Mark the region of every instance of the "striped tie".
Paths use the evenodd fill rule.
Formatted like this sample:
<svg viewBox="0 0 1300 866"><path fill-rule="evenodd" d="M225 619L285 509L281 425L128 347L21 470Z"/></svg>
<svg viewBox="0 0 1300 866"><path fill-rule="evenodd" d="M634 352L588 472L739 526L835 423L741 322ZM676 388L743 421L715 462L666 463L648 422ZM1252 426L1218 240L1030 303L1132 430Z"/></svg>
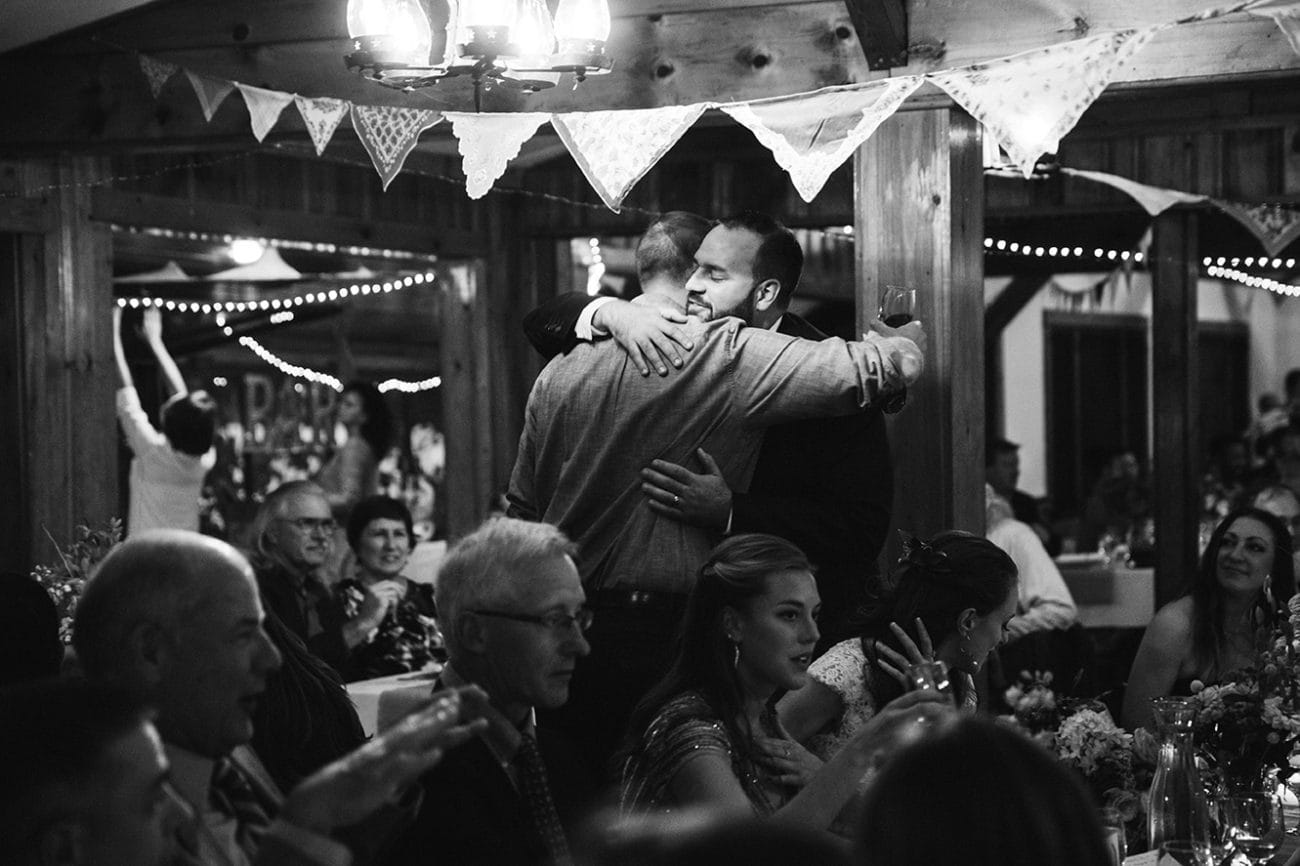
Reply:
<svg viewBox="0 0 1300 866"><path fill-rule="evenodd" d="M515 759L527 805L534 827L543 841L554 866L572 866L572 861L564 831L550 793L546 771L537 742L531 735L523 733Z"/></svg>

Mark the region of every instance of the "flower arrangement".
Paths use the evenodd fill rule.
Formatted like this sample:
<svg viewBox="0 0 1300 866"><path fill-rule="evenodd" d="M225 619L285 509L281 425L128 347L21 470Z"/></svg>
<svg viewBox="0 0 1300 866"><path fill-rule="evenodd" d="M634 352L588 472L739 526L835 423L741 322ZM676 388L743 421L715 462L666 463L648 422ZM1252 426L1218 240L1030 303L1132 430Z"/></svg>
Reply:
<svg viewBox="0 0 1300 866"><path fill-rule="evenodd" d="M1193 702L1197 712L1193 735L1198 749L1216 771L1221 781L1231 789L1258 785L1275 768L1283 779L1293 772L1288 759L1300 738L1300 599L1299 595L1288 602L1288 619L1277 626L1262 647L1254 665L1228 674L1220 684L1207 686L1197 681L1192 682Z"/></svg>
<svg viewBox="0 0 1300 866"><path fill-rule="evenodd" d="M78 526L76 530L76 540L65 550L51 537L60 561L51 565L41 564L34 567L32 575L49 593L60 616L60 637L65 644L71 644L73 616L86 581L91 575L95 567L123 537L122 522L115 517L98 527Z"/></svg>
<svg viewBox="0 0 1300 866"><path fill-rule="evenodd" d="M1114 810L1133 846L1139 846L1145 838L1146 798L1155 764L1158 744L1148 731L1131 734L1118 726L1102 703L1096 700L1057 697L1051 686L1051 672L1022 672L1019 682L1006 690L1005 699L1013 713L1004 720L1025 732L1081 777L1103 809Z"/></svg>

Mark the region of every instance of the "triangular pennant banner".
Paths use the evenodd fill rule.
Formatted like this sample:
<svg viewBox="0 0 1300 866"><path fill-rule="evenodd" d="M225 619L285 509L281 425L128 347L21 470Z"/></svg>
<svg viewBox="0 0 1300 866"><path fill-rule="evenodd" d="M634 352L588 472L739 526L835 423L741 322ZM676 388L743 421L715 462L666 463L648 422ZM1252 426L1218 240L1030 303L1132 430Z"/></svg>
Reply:
<svg viewBox="0 0 1300 866"><path fill-rule="evenodd" d="M457 138L467 182L466 187L470 199L478 199L485 195L505 171L508 163L517 156L523 144L533 137L537 130L551 115L544 113L507 113L493 114L449 112L445 116L451 122L453 133Z"/></svg>
<svg viewBox="0 0 1300 866"><path fill-rule="evenodd" d="M391 106L370 106L353 104L351 108L352 123L381 178L384 190L400 171L407 157L416 144L421 132L439 122L442 116L436 110L410 109Z"/></svg>
<svg viewBox="0 0 1300 866"><path fill-rule="evenodd" d="M832 172L845 162L853 153L922 83L920 75L882 80L863 87L835 88L813 94L721 106L722 110L753 132L756 138L773 153L775 159L790 175L795 188L806 202L811 202Z"/></svg>
<svg viewBox="0 0 1300 866"><path fill-rule="evenodd" d="M164 85L179 68L176 64L163 61L141 54L139 60L142 71L146 77L153 96L157 99Z"/></svg>
<svg viewBox="0 0 1300 866"><path fill-rule="evenodd" d="M1174 205L1198 203L1207 200L1207 196L1145 185L1116 175L1100 172L1062 168L1061 173L1106 184L1122 191L1134 199L1153 217Z"/></svg>
<svg viewBox="0 0 1300 866"><path fill-rule="evenodd" d="M1144 45L1159 28L1118 31L927 76L984 125L1027 178L1031 175L1036 161L1044 152L1056 152L1060 138L1072 129L1078 119L1106 87L1120 65Z"/></svg>
<svg viewBox="0 0 1300 866"><path fill-rule="evenodd" d="M1271 18L1286 37L1290 46L1295 53L1300 54L1300 2L1268 2L1252 8L1248 10L1250 14Z"/></svg>
<svg viewBox="0 0 1300 866"><path fill-rule="evenodd" d="M683 106L668 106L651 109L617 110L558 114L551 116L552 124L588 180L607 206L617 213L623 199L634 184L659 160L710 105L701 103Z"/></svg>
<svg viewBox="0 0 1300 866"><path fill-rule="evenodd" d="M187 69L185 73L189 79L201 105L206 120L210 122L218 107L228 94L233 91L234 85L231 81L204 76Z"/></svg>
<svg viewBox="0 0 1300 866"><path fill-rule="evenodd" d="M294 98L293 94L255 87L237 82L236 86L243 96L249 112L251 128L256 139L261 142L276 122L283 110Z"/></svg>
<svg viewBox="0 0 1300 866"><path fill-rule="evenodd" d="M325 97L319 98L307 98L295 95L294 100L313 142L318 156L322 155L343 117L348 114L350 103L344 100Z"/></svg>
<svg viewBox="0 0 1300 866"><path fill-rule="evenodd" d="M1261 242L1268 256L1274 257L1300 236L1300 210L1294 210L1275 204L1250 205L1242 203L1212 199L1214 204L1242 224Z"/></svg>

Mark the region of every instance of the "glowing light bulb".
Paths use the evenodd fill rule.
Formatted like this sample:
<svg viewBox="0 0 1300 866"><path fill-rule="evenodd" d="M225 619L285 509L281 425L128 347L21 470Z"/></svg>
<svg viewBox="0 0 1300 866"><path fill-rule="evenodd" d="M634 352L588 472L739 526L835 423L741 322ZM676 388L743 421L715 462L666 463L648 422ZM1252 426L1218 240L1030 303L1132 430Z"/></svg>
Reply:
<svg viewBox="0 0 1300 866"><path fill-rule="evenodd" d="M568 41L591 41L604 42L608 40L611 27L610 11L606 0L560 0L555 17L555 35L561 43Z"/></svg>
<svg viewBox="0 0 1300 866"><path fill-rule="evenodd" d="M260 260L265 251L265 246L259 240L244 238L238 238L231 241L228 250L229 257L238 265L250 265Z"/></svg>
<svg viewBox="0 0 1300 866"><path fill-rule="evenodd" d="M357 43L358 47L370 54L376 62L388 64L427 65L433 41L428 18L418 0L349 0L347 11L347 23L349 34Z"/></svg>
<svg viewBox="0 0 1300 866"><path fill-rule="evenodd" d="M544 0L523 0L511 35L522 62L537 60L540 66L546 57L555 51L556 43L554 28L551 16Z"/></svg>

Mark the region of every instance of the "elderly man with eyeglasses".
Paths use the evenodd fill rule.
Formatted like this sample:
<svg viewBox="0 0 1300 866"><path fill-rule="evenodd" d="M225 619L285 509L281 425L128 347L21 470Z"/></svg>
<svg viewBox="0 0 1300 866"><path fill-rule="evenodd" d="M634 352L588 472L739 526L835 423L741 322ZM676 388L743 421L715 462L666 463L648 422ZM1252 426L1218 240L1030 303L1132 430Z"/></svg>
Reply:
<svg viewBox="0 0 1300 866"><path fill-rule="evenodd" d="M392 864L425 864L433 861L464 864L571 864L567 832L594 792L594 779L562 736L537 725L536 709L556 709L568 701L569 683L577 659L591 650L583 634L592 621L569 540L552 525L495 517L454 545L441 564L434 595L449 657L438 685L448 687L477 685L489 695L488 728L423 778L424 804Z"/></svg>
<svg viewBox="0 0 1300 866"><path fill-rule="evenodd" d="M350 634L341 608L334 600L322 577L331 559L337 526L323 489L311 482L295 481L283 485L270 493L258 512L253 525L254 548L251 555L261 596L268 609L317 656L336 670L341 671L351 648L365 639L363 634Z"/></svg>

